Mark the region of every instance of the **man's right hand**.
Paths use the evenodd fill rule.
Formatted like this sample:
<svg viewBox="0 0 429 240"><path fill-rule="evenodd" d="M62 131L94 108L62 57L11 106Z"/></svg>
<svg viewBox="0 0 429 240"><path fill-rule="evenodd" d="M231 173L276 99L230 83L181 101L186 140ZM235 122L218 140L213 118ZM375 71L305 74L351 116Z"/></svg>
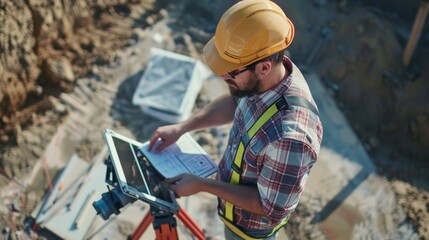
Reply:
<svg viewBox="0 0 429 240"><path fill-rule="evenodd" d="M180 124L172 124L174 125L169 125L160 127L155 131L150 140L148 150L151 151L157 141L161 141L161 143L157 145L155 151L158 152L162 151L164 149L178 140L183 133L181 130L181 128Z"/></svg>

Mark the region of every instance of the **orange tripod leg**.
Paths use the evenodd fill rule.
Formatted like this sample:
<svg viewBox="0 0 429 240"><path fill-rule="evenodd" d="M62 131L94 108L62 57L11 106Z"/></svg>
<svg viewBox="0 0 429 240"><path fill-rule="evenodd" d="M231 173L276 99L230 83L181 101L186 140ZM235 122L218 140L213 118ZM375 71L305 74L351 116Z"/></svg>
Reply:
<svg viewBox="0 0 429 240"><path fill-rule="evenodd" d="M133 240L138 240L143 234L149 225L152 223L156 236L156 240L177 240L179 239L176 227L177 227L176 221L173 213L166 213L160 214L153 210L154 215L152 215L152 208L146 215L136 230L133 234L130 239ZM191 218L184 210L180 208L177 216L181 222L185 225L198 240L205 240L205 233Z"/></svg>
<svg viewBox="0 0 429 240"><path fill-rule="evenodd" d="M166 223L164 223L159 226L159 227L160 228L155 230L156 236L156 240L178 240L178 236L176 227L174 226L170 226L170 224Z"/></svg>
<svg viewBox="0 0 429 240"><path fill-rule="evenodd" d="M137 240L141 237L148 227L153 222L154 218L150 212L151 211L149 211L144 218L136 230L131 237L131 240Z"/></svg>
<svg viewBox="0 0 429 240"><path fill-rule="evenodd" d="M188 228L197 239L202 240L206 240L204 231L191 219L191 218L184 210L180 208L179 212L178 212L177 216L182 223Z"/></svg>

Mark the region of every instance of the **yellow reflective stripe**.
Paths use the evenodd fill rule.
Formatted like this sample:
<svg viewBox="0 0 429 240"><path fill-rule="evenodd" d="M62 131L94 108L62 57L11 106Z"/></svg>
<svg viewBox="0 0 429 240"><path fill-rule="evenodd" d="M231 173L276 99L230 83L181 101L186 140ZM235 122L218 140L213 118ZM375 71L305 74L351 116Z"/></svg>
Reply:
<svg viewBox="0 0 429 240"><path fill-rule="evenodd" d="M279 100L273 103L258 119L248 131L247 133L250 140L263 125L274 115L279 111L276 104ZM243 141L241 140L238 147L234 160L234 164L241 170L244 153L245 147ZM225 218L232 222L233 222L233 218L234 206L228 202L226 202L225 209ZM235 184L239 184L240 180L240 173L233 169L231 174L230 183Z"/></svg>
<svg viewBox="0 0 429 240"><path fill-rule="evenodd" d="M278 108L277 108L276 104L274 104L268 108L259 118L255 123L248 131L248 134L250 140L256 133L272 116L278 112Z"/></svg>
<svg viewBox="0 0 429 240"><path fill-rule="evenodd" d="M254 238L250 237L243 232L227 220L221 217L220 217L221 219L228 228L237 235L243 239L250 240L259 240L264 238Z"/></svg>
<svg viewBox="0 0 429 240"><path fill-rule="evenodd" d="M226 218L231 221L232 221L233 217L233 205L231 203L227 202L226 201L225 208L225 218Z"/></svg>
<svg viewBox="0 0 429 240"><path fill-rule="evenodd" d="M238 147L234 161L235 164L240 168L241 168L242 160L243 160L244 148L245 150L244 145L242 141L240 141L239 147Z"/></svg>
<svg viewBox="0 0 429 240"><path fill-rule="evenodd" d="M236 155L234 160L234 164L236 164L240 169L241 167L244 151L244 145L241 141L237 150ZM233 212L234 206L231 204L227 202L225 206L225 216L228 220L233 221ZM232 174L230 179L230 183L235 184L239 184L240 180L240 173L234 170L232 170Z"/></svg>
<svg viewBox="0 0 429 240"><path fill-rule="evenodd" d="M280 224L276 226L270 234L269 236L270 236L274 233L279 229L287 224L290 216L290 213Z"/></svg>
<svg viewBox="0 0 429 240"><path fill-rule="evenodd" d="M249 236L234 225L229 221L221 216L220 218L228 228L232 231L237 235L242 238L248 240L246 239L252 240L265 239L263 238L254 238ZM270 237L282 227L284 227L287 223L289 219L290 214L286 219L283 220L280 224L275 227L267 237Z"/></svg>
<svg viewBox="0 0 429 240"><path fill-rule="evenodd" d="M231 178L230 183L234 184L238 184L240 180L240 174L235 171L233 171L232 174Z"/></svg>

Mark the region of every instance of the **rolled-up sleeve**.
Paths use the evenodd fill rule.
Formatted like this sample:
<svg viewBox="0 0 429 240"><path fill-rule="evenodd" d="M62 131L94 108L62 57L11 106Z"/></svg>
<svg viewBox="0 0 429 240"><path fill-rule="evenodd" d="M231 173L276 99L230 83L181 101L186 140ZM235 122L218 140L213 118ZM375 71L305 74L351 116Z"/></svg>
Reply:
<svg viewBox="0 0 429 240"><path fill-rule="evenodd" d="M315 155L312 149L306 144L299 141L288 139L279 139L266 147L263 162L263 166L260 173L257 184L261 198L263 208L270 220L272 224L278 224L296 208L302 193L311 168L315 161Z"/></svg>

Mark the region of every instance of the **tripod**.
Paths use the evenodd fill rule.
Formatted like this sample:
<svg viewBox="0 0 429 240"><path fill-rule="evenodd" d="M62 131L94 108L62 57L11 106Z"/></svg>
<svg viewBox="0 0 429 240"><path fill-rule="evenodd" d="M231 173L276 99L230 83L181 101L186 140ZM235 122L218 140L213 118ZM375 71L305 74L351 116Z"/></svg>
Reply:
<svg viewBox="0 0 429 240"><path fill-rule="evenodd" d="M173 213L164 211L158 208L151 205L149 211L143 219L136 230L130 237L131 240L138 240L143 234L146 230L148 226L152 223L156 236L155 240L179 240L178 235L176 227L177 225L176 220ZM205 240L205 233L191 218L181 207L176 215L179 219L192 233L199 240Z"/></svg>

